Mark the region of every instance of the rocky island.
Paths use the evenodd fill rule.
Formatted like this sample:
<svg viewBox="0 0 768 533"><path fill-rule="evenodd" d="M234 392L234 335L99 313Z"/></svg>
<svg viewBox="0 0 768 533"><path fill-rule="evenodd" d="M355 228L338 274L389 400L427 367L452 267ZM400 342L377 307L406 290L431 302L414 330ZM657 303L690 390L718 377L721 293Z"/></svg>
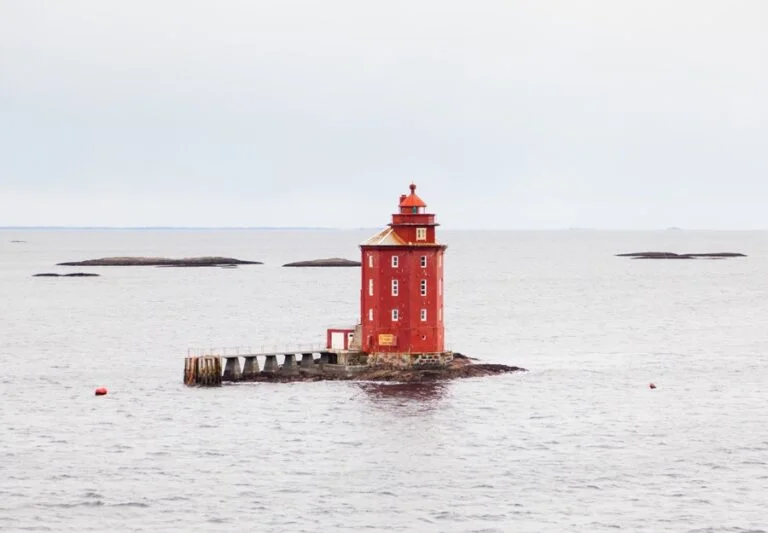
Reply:
<svg viewBox="0 0 768 533"><path fill-rule="evenodd" d="M272 374L262 373L250 377L244 376L239 379L227 380L231 382L269 382L278 383L301 382L330 381L353 381L376 382L409 383L426 383L446 381L465 378L480 377L527 371L523 368L498 364L480 364L469 363L465 364L456 364L446 368L424 369L384 368L372 368L358 374L350 376L339 374L308 374L286 375L279 373Z"/></svg>
<svg viewBox="0 0 768 533"><path fill-rule="evenodd" d="M112 257L86 260L82 261L68 262L58 263L57 266L152 266L175 267L215 267L245 265L256 265L264 263L254 261L248 261L225 257L209 256L204 257L195 257L178 259L174 259L155 257Z"/></svg>
<svg viewBox="0 0 768 533"><path fill-rule="evenodd" d="M429 383L526 371L524 368L500 364L476 363L476 359L454 352L450 363L443 365L398 366L394 365L366 365L363 360L348 360L342 365L335 359L339 356L324 351L318 360L309 353L302 354L300 359L293 354L286 354L284 364L278 364L277 355L209 356L189 357L185 360L184 383L188 385L207 386L220 386L224 383L255 382L281 383L327 381L395 382L400 383ZM258 363L258 357L267 359L262 369ZM245 357L245 365L241 368L240 357ZM227 361L222 373L222 359Z"/></svg>
<svg viewBox="0 0 768 533"><path fill-rule="evenodd" d="M637 252L633 253L625 253L615 254L619 257L629 257L633 259L717 259L739 257L746 257L746 255L741 253L726 252L702 253L689 253L681 254L669 252Z"/></svg>
<svg viewBox="0 0 768 533"><path fill-rule="evenodd" d="M328 258L326 259L319 259L295 262L284 264L283 267L357 267L361 266L361 262L340 258Z"/></svg>

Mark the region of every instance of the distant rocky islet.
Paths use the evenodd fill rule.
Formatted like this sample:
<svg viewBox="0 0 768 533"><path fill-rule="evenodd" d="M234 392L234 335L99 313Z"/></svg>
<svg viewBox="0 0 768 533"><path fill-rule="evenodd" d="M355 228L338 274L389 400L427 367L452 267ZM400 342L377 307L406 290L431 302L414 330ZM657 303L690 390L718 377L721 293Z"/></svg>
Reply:
<svg viewBox="0 0 768 533"><path fill-rule="evenodd" d="M294 262L289 263L282 265L285 267L357 267L361 266L361 262L340 258L329 258L325 259L318 259Z"/></svg>
<svg viewBox="0 0 768 533"><path fill-rule="evenodd" d="M241 265L262 265L260 261L243 260L234 258L214 256L179 258L181 259L158 257L140 257L123 256L119 257L109 257L76 261L61 262L56 266L144 266L167 267L235 267ZM284 264L283 267L359 267L361 262L338 257L328 258L316 259L293 262Z"/></svg>
<svg viewBox="0 0 768 533"><path fill-rule="evenodd" d="M247 265L258 265L264 263L256 261L249 261L232 258L215 256L195 257L176 259L157 257L130 257L111 257L59 263L56 266L153 266L176 267L213 267Z"/></svg>
<svg viewBox="0 0 768 533"><path fill-rule="evenodd" d="M57 273L38 273L33 275L33 277L98 277L101 275L96 273L77 272L72 273L67 273L63 274Z"/></svg>
<svg viewBox="0 0 768 533"><path fill-rule="evenodd" d="M685 253L681 254L670 252L658 252L650 251L648 252L637 252L614 254L618 257L628 257L632 259L719 259L741 257L747 257L746 254L733 252L719 252L697 253Z"/></svg>
<svg viewBox="0 0 768 533"><path fill-rule="evenodd" d="M234 268L240 265L260 265L264 262L238 259L229 257L211 256L179 258L119 256L91 259L80 261L59 262L56 266L139 266L170 267L209 267ZM718 259L746 257L746 254L734 252L683 253L652 251L643 252L617 253L616 257L627 257L631 259L663 259L682 260L705 259ZM285 267L359 267L361 262L337 257L292 262L281 265ZM57 273L45 272L32 275L36 277L97 277L101 274L87 272Z"/></svg>
<svg viewBox="0 0 768 533"><path fill-rule="evenodd" d="M240 265L262 265L261 261L251 261L227 257L215 256L193 257L176 259L175 258L129 256L122 256L118 257L108 257L78 261L57 262L57 266L114 267L118 266L167 267L207 267L234 268ZM285 267L360 267L360 262L337 257L294 262L283 265ZM101 274L84 272L60 273L48 272L34 274L33 277L97 277Z"/></svg>

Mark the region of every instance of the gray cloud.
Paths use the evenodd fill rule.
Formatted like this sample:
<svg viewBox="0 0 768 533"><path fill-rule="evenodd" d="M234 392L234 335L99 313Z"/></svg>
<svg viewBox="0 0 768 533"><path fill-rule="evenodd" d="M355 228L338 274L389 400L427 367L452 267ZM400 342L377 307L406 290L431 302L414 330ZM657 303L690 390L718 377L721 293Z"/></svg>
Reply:
<svg viewBox="0 0 768 533"><path fill-rule="evenodd" d="M583 227L651 228L669 226L724 228L768 228L768 215L760 202L768 192L768 137L767 4L761 1L568 1L513 2L391 1L130 2L26 2L0 2L0 225L47 224L119 225L374 226L382 224L411 179L446 227L532 228Z"/></svg>

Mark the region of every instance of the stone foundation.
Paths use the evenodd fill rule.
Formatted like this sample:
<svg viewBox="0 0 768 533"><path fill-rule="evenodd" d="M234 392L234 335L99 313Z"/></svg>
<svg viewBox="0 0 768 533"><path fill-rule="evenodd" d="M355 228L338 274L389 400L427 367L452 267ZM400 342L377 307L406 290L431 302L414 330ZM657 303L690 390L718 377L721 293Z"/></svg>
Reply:
<svg viewBox="0 0 768 533"><path fill-rule="evenodd" d="M437 368L449 366L453 360L453 352L443 352L441 353L426 353L414 354L392 353L380 353L368 354L367 361L368 365L372 367L403 368Z"/></svg>

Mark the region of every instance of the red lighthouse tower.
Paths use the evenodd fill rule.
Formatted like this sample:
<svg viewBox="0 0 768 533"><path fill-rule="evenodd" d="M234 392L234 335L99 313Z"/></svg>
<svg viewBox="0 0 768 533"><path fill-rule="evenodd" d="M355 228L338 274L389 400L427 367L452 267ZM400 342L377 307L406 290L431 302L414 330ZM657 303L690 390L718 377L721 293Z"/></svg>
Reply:
<svg viewBox="0 0 768 533"><path fill-rule="evenodd" d="M410 184L410 195L401 195L398 212L393 215L389 226L360 245L362 257L361 322L359 344L368 357L368 364L384 364L402 366L425 364L444 364L452 359L451 354L445 352L443 312L443 258L446 245L440 244L435 240L435 215L425 212L426 204L416 193L416 185Z"/></svg>

